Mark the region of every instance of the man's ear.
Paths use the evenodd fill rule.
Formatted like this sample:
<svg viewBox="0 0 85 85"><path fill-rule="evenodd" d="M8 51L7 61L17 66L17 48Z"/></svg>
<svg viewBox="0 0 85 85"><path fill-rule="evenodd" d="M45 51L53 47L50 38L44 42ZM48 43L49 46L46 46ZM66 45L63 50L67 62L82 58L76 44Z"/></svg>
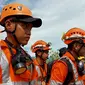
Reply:
<svg viewBox="0 0 85 85"><path fill-rule="evenodd" d="M6 30L7 30L11 32L15 29L14 27L14 23L10 21L6 21L5 24Z"/></svg>

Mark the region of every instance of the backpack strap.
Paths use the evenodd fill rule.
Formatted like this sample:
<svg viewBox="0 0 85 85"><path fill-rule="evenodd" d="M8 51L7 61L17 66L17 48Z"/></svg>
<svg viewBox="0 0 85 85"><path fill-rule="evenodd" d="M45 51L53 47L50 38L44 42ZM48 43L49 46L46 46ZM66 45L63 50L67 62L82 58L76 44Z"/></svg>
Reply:
<svg viewBox="0 0 85 85"><path fill-rule="evenodd" d="M58 60L56 60L49 62L47 65L47 71L46 82L48 83L51 75L51 71L53 64Z"/></svg>
<svg viewBox="0 0 85 85"><path fill-rule="evenodd" d="M71 60L69 58L65 57L61 57L59 60L62 61L63 61L67 64L68 68L68 73L64 82L63 85L68 85L70 82L74 77L73 75L75 75L75 82L77 80L78 76L77 72L76 74L76 69L73 64ZM48 70L47 75L47 83L49 81L51 73L51 70L54 63L58 61L58 60L56 60L51 62L48 64L48 68L47 72Z"/></svg>
<svg viewBox="0 0 85 85"><path fill-rule="evenodd" d="M60 60L65 62L67 64L68 68L68 73L64 82L63 85L68 85L70 81L71 81L73 77L73 73L72 66L68 59L65 57L63 59L63 57L59 59ZM54 61L48 63L47 66L48 64L47 69L47 77L46 80L47 78L46 82L48 83L51 75L51 70L54 63L58 61L58 60L54 60Z"/></svg>
<svg viewBox="0 0 85 85"><path fill-rule="evenodd" d="M72 66L68 59L66 58L61 58L60 60L64 61L67 65L68 67L68 73L64 82L63 85L68 85L69 83L73 78L73 71Z"/></svg>

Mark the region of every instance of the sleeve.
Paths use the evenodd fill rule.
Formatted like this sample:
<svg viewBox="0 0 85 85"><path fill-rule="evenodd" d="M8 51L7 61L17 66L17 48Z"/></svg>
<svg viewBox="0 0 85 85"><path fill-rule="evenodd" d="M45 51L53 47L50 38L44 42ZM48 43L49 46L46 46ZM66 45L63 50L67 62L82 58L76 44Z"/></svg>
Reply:
<svg viewBox="0 0 85 85"><path fill-rule="evenodd" d="M68 72L68 68L66 63L61 61L59 61L54 64L53 65L51 72L50 85L63 85L63 81L64 82Z"/></svg>
<svg viewBox="0 0 85 85"><path fill-rule="evenodd" d="M2 83L2 73L1 64L0 67L0 83ZM0 62L1 62L1 61L0 60Z"/></svg>
<svg viewBox="0 0 85 85"><path fill-rule="evenodd" d="M0 47L0 83L2 83L2 71L1 64L1 60L2 52Z"/></svg>

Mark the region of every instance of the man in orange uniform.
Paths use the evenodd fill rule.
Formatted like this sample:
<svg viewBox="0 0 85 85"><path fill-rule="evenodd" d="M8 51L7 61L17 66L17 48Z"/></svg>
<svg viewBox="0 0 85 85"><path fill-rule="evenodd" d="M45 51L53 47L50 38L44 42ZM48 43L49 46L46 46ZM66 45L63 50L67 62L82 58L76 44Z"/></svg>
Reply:
<svg viewBox="0 0 85 85"><path fill-rule="evenodd" d="M34 71L33 71L31 84L34 85L46 85L46 78L47 70L47 66L46 61L48 58L50 47L50 45L49 44L42 40L40 40L36 41L32 46L31 49L34 54L35 52L36 59L33 60L34 66Z"/></svg>
<svg viewBox="0 0 85 85"><path fill-rule="evenodd" d="M33 18L32 15L32 11L31 13L30 9L23 5L18 3L13 3L6 5L2 10L0 19L0 23L4 28L5 26L5 28L4 32L5 30L7 34L7 36L5 40L1 40L0 43L0 85L29 85L30 78L31 76L30 77L31 73L30 75L30 69L28 70L26 63L30 62L31 61L32 63L32 59L31 58L22 47L23 46L27 44L30 38L31 34L32 27L40 27L42 23L41 19L39 18Z"/></svg>
<svg viewBox="0 0 85 85"><path fill-rule="evenodd" d="M53 65L51 73L51 77L49 83L49 85L84 85L84 83L82 77L84 74L84 67L83 62L79 61L78 58L80 56L85 56L85 31L79 28L78 28L74 27L76 28L71 28L70 30L65 33L62 39L63 39L64 43L68 45L66 53L62 56L60 60L56 61ZM67 63L63 61L62 62L62 58L68 60L71 65L68 67ZM69 68L71 69L72 67L72 70L69 74ZM68 81L69 79L69 83ZM69 76L70 75L70 78Z"/></svg>
<svg viewBox="0 0 85 85"><path fill-rule="evenodd" d="M85 68L85 56L80 56L79 59L80 60L84 62L84 70ZM84 85L85 85L85 75L83 75L82 78L84 82ZM85 73L85 70L84 71Z"/></svg>

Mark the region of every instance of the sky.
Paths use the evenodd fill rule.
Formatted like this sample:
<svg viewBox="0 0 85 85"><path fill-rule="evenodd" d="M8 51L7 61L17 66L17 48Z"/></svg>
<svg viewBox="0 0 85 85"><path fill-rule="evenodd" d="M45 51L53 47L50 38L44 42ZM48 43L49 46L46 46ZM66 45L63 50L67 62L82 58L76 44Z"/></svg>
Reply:
<svg viewBox="0 0 85 85"><path fill-rule="evenodd" d="M64 46L66 46L61 39L62 36L64 32L67 32L70 28L75 27L79 27L85 30L85 0L0 0L0 10L1 12L2 7L7 4L10 3L14 2L18 2L25 5L30 8L32 12L34 17L38 17L42 19L42 26L39 28L33 28L32 31L30 40L26 46L24 48L30 53L31 53L30 48L30 47L35 41L39 40L43 40L47 42L51 42L52 44L52 49L56 51L58 49ZM6 34L4 33L2 34L0 34L0 39L1 39L5 38ZM1 30L4 28L0 26L0 30Z"/></svg>

